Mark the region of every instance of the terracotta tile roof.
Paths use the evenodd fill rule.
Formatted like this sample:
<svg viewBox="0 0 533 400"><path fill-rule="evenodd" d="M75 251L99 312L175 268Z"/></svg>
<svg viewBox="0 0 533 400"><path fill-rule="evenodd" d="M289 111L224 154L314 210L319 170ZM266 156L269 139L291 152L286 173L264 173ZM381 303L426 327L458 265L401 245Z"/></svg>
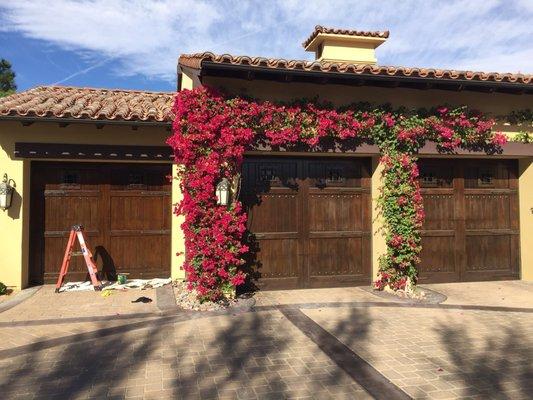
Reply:
<svg viewBox="0 0 533 400"><path fill-rule="evenodd" d="M153 92L103 89L56 86L41 86L5 97L0 99L0 116L29 117L43 117L88 120L146 122L171 122L171 114L175 93L167 92Z"/></svg>
<svg viewBox="0 0 533 400"><path fill-rule="evenodd" d="M533 74L521 74L489 72L481 72L423 68L392 66L383 66L342 62L291 60L243 56L233 56L228 54L216 55L210 52L180 55L179 65L195 69L201 69L203 62L210 62L219 64L248 66L254 68L262 68L281 69L294 71L324 72L374 76L407 77L434 79L442 79L472 81L485 81L499 83L533 84Z"/></svg>
<svg viewBox="0 0 533 400"><path fill-rule="evenodd" d="M321 33L328 34L334 34L354 36L361 36L381 38L385 39L389 37L389 31L363 31L343 29L332 28L328 28L320 25L316 25L314 30L311 34L302 44L305 49L313 40L317 36Z"/></svg>

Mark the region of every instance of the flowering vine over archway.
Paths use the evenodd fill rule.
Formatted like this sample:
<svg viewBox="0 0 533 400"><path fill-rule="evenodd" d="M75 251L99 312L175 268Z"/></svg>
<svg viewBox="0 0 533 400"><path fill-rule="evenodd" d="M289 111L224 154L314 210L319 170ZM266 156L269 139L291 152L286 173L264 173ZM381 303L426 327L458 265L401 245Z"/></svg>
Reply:
<svg viewBox="0 0 533 400"><path fill-rule="evenodd" d="M382 153L383 177L378 203L383 220L387 251L380 259L380 277L374 284L378 288L404 289L410 283L416 283L420 250L420 231L424 218L422 198L418 181L417 152L428 141L435 142L440 153L450 153L459 148L484 151L488 153L498 152L506 141L505 135L491 131L495 122L465 108L410 111L406 109L393 110L387 106L372 108L367 104L358 104L336 109L330 104L300 101L289 105L276 104L266 101L260 102L238 97L228 97L204 86L191 90L183 90L177 94L174 109L173 134L167 142L174 149L183 198L175 209L175 213L184 215L185 261L183 266L190 289L195 289L202 299L219 299L226 290L244 283L246 277L240 268L249 249L243 242L246 225L246 216L239 201L235 200L230 207L218 206L214 187L224 177L232 180L239 174L245 150L258 143L267 143L276 149L289 149L304 146L310 151L336 148L353 150L362 143L376 144Z"/></svg>

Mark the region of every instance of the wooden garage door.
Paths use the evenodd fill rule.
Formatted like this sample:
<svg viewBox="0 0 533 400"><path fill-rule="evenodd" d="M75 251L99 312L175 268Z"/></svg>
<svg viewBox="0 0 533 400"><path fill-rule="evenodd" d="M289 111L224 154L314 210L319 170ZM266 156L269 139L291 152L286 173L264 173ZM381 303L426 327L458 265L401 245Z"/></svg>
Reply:
<svg viewBox="0 0 533 400"><path fill-rule="evenodd" d="M335 159L313 158L306 159L286 158L248 158L243 167L242 198L249 212L248 227L254 238L255 257L249 264L257 279L258 286L264 289L343 286L369 284L371 255L370 248L370 234L371 228L369 159Z"/></svg>
<svg viewBox="0 0 533 400"><path fill-rule="evenodd" d="M519 240L517 163L513 160L479 160L421 159L419 163L420 167L420 179L426 215L426 219L423 227L420 275L421 282L443 282L512 279L518 278L519 264Z"/></svg>
<svg viewBox="0 0 533 400"><path fill-rule="evenodd" d="M114 278L117 272L127 272L131 278L170 277L170 244L171 186L166 176L171 173L170 165L67 163L32 162L32 201L31 210L30 279L33 284L56 281L70 229L73 224L80 224L84 226L90 248L93 252L100 271L110 279ZM82 257L73 257L68 280L84 280L87 272Z"/></svg>

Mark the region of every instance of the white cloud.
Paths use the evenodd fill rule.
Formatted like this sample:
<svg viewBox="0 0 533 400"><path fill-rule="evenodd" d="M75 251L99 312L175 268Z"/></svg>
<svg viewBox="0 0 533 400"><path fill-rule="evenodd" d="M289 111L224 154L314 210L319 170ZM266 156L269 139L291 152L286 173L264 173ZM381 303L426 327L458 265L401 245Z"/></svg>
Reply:
<svg viewBox="0 0 533 400"><path fill-rule="evenodd" d="M30 38L39 39L67 50L89 55L93 64L113 57L116 74L127 75L140 74L150 78L174 80L178 54L209 50L220 53L259 55L292 58L311 58L299 46L316 24L355 29L388 29L392 32L389 41L378 50L378 58L381 64L507 71L533 72L533 63L531 39L533 35L533 9L531 0L450 0L446 1L306 0L229 0L211 1L205 0L115 1L97 0L87 1L55 0L52 8L46 0L16 1L0 0L0 29L18 32Z"/></svg>

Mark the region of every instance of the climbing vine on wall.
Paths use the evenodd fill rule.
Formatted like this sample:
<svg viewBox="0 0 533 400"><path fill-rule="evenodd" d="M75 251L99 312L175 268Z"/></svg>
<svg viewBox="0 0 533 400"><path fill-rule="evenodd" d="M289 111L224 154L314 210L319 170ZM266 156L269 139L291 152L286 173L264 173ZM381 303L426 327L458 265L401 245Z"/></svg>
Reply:
<svg viewBox="0 0 533 400"><path fill-rule="evenodd" d="M201 299L219 299L227 289L243 284L246 278L241 268L248 249L243 240L246 229L246 214L237 198L229 207L217 205L215 186L223 178L233 179L239 174L245 150L261 143L270 145L273 149L286 150L304 148L309 151L325 151L333 149L352 150L364 143L377 145L382 153L383 183L378 202L383 219L387 250L380 260L380 277L374 284L378 288L405 289L407 285L416 283L420 250L420 231L424 218L423 204L418 181L417 152L428 141L434 142L441 153L452 153L459 148L484 151L488 153L498 152L506 141L505 135L491 131L495 122L465 108L411 111L404 109L393 110L388 106L372 107L365 103L339 108L315 101L298 101L291 104L281 104L226 96L212 89L200 87L193 90L183 90L177 94L174 109L173 133L167 142L174 149L183 199L175 208L175 213L185 216L182 226L185 237L185 261L183 266L190 289L195 289Z"/></svg>

